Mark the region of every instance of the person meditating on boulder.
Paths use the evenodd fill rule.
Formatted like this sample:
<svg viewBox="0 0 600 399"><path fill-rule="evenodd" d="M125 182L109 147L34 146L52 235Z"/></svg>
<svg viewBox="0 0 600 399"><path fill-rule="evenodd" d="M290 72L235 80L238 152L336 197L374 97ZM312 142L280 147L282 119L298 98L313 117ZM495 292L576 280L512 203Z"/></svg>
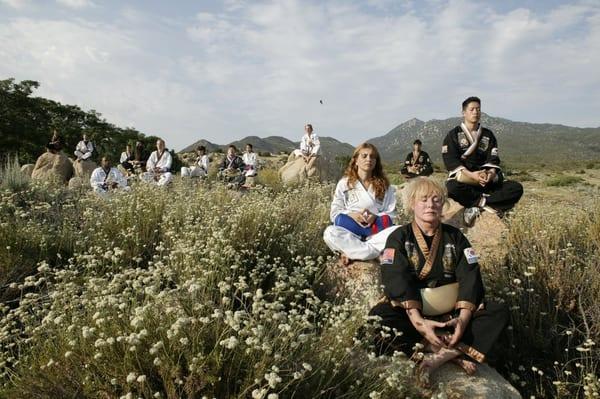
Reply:
<svg viewBox="0 0 600 399"><path fill-rule="evenodd" d="M116 168L111 166L110 159L104 155L101 159L101 166L96 168L92 173L90 179L90 184L94 191L95 192L102 195L106 194L110 191L118 189L128 189L126 179L120 171Z"/></svg>
<svg viewBox="0 0 600 399"><path fill-rule="evenodd" d="M406 179L420 176L428 176L433 173L433 169L429 155L424 151L422 151L422 142L418 139L413 142L413 151L408 154L406 158L404 167L401 169L401 173Z"/></svg>
<svg viewBox="0 0 600 399"><path fill-rule="evenodd" d="M50 152L54 154L55 154L61 151L63 147L63 141L61 137L58 133L56 129L55 130L54 128L52 137L50 141L46 146L46 149Z"/></svg>
<svg viewBox="0 0 600 399"><path fill-rule="evenodd" d="M181 167L181 177L206 177L208 174L209 165L210 161L208 156L206 153L206 147L201 145L196 148L196 152L197 158L196 162L193 166L189 167Z"/></svg>
<svg viewBox="0 0 600 399"><path fill-rule="evenodd" d="M79 162L83 160L89 160L93 154L94 150L94 146L92 142L88 138L87 134L84 133L81 141L77 145L74 154L77 158L76 161Z"/></svg>
<svg viewBox="0 0 600 399"><path fill-rule="evenodd" d="M449 172L449 178L446 183L449 197L456 201L466 208L464 212L464 221L467 226L471 226L482 209L502 216L504 212L511 209L519 200L523 193L523 187L518 182L510 181L505 181L500 166L500 161L497 141L492 131L481 126L480 122L481 114L481 100L476 97L469 97L462 103L463 123L449 131L443 142L442 151L444 164Z"/></svg>
<svg viewBox="0 0 600 399"><path fill-rule="evenodd" d="M399 226L393 226L393 219L396 215L396 204L395 189L390 184L384 173L379 152L373 144L363 143L355 149L350 162L343 177L337 184L331 206L330 217L333 224L325 229L323 237L330 249L340 255L340 263L347 266L354 260L368 260L378 258L385 244L387 237Z"/></svg>
<svg viewBox="0 0 600 399"><path fill-rule="evenodd" d="M229 188L238 188L244 184L245 180L244 170L245 166L242 158L237 155L237 148L233 145L229 145L226 156L224 157L219 166L218 176L227 184Z"/></svg>
<svg viewBox="0 0 600 399"><path fill-rule="evenodd" d="M386 338L379 334L375 340L380 353L390 353L398 349L411 357L415 344L424 342L424 357L415 359L420 362L419 369L427 379L430 372L449 361L453 361L470 374L476 371L476 362L484 362L488 353L508 322L508 311L505 305L484 300L484 289L477 255L467 239L457 228L441 223L443 207L446 201L446 192L442 185L430 178L420 177L411 180L405 190L403 201L405 207L413 216L412 222L395 230L388 238L380 258L381 276L385 296L369 313L381 317L381 325L397 331Z"/></svg>
<svg viewBox="0 0 600 399"><path fill-rule="evenodd" d="M306 169L308 170L312 168L316 160L320 154L320 141L316 133L313 132L313 128L311 124L305 124L305 133L302 138L300 144L300 149L293 150L293 153L296 158L301 157L303 158L306 164Z"/></svg>
<svg viewBox="0 0 600 399"><path fill-rule="evenodd" d="M172 178L172 174L170 171L172 164L172 156L165 146L165 141L162 139L158 139L156 143L157 150L152 152L146 164L146 172L141 175L143 180L149 183L153 183L159 186L165 186L171 182Z"/></svg>

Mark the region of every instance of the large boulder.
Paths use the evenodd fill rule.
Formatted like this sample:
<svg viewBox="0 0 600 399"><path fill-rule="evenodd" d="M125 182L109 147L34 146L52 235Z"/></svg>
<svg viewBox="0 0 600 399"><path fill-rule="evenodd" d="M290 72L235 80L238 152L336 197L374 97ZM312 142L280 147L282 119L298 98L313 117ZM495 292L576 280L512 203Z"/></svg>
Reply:
<svg viewBox="0 0 600 399"><path fill-rule="evenodd" d="M25 175L29 177L31 177L35 166L34 164L26 164L21 166L21 172Z"/></svg>
<svg viewBox="0 0 600 399"><path fill-rule="evenodd" d="M301 157L297 157L292 153L288 158L287 163L279 169L279 175L283 184L288 184L301 183L310 180L324 182L337 178L336 167L335 163L322 156L318 157L310 167Z"/></svg>
<svg viewBox="0 0 600 399"><path fill-rule="evenodd" d="M473 398L502 399L520 399L521 395L514 387L495 370L486 364L479 364L475 375L468 375L458 366L452 363L446 363L431 374L430 381L431 387L435 388L439 386L443 387L442 390L446 397Z"/></svg>
<svg viewBox="0 0 600 399"><path fill-rule="evenodd" d="M73 174L73 166L71 160L62 152L54 153L46 152L38 158L32 172L31 179L45 181L55 181L66 184Z"/></svg>
<svg viewBox="0 0 600 399"><path fill-rule="evenodd" d="M75 176L70 179L68 183L68 188L72 190L76 190L81 189L86 186L86 180L80 177Z"/></svg>
<svg viewBox="0 0 600 399"><path fill-rule="evenodd" d="M383 296L380 268L378 260L373 260L369 261L353 261L349 266L344 266L337 262L332 262L326 267L324 282L326 291L330 295L345 297L359 303L364 306L366 312L374 306Z"/></svg>
<svg viewBox="0 0 600 399"><path fill-rule="evenodd" d="M97 167L96 162L89 160L82 160L80 161L73 161L74 176L84 179L89 179L92 173Z"/></svg>
<svg viewBox="0 0 600 399"><path fill-rule="evenodd" d="M476 220L472 227L467 227L464 223L463 218L464 208L459 204L450 198L444 210L443 218L443 222L454 226L462 230L478 254L480 263L484 266L491 263L498 264L504 261L508 253L508 248L506 244L506 238L508 234L508 228L504 221L494 214L484 211Z"/></svg>

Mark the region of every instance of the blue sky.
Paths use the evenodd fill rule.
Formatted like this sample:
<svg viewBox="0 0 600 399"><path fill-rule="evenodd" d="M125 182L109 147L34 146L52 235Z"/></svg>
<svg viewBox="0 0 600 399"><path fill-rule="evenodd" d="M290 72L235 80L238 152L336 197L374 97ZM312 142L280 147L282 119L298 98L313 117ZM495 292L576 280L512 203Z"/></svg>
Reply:
<svg viewBox="0 0 600 399"><path fill-rule="evenodd" d="M440 119L460 115L460 102L469 95L482 96L484 113L516 120L600 127L600 2L596 1L409 1L393 0L333 1L288 0L263 2L238 0L169 2L162 1L34 0L0 0L0 78L33 79L42 83L38 95L101 112L111 122L165 138L169 147L179 149L201 138L222 144L249 135L281 135L298 141L305 122L312 122L317 132L354 144L385 133L408 118Z"/></svg>

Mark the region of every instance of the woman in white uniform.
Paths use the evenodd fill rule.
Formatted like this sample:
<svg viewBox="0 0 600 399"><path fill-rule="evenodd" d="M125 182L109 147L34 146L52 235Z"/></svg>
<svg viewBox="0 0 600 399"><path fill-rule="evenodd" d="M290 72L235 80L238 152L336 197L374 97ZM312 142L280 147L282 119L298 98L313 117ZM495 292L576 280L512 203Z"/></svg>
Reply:
<svg viewBox="0 0 600 399"><path fill-rule="evenodd" d="M248 143L245 148L245 151L242 157L244 164L244 172L243 172L246 177L256 176L257 172L257 156L253 149L252 144Z"/></svg>
<svg viewBox="0 0 600 399"><path fill-rule="evenodd" d="M196 164L190 167L181 167L181 177L206 177L208 174L209 165L210 161L206 152L206 147L201 145L196 148L197 159Z"/></svg>
<svg viewBox="0 0 600 399"><path fill-rule="evenodd" d="M331 206L330 217L333 225L326 228L323 236L326 243L332 251L340 254L340 262L346 266L354 260L368 260L377 258L384 248L387 238L398 226L393 226L392 220L396 215L396 201L395 190L390 184L384 173L379 152L373 144L363 143L356 148L343 177L337 184Z"/></svg>

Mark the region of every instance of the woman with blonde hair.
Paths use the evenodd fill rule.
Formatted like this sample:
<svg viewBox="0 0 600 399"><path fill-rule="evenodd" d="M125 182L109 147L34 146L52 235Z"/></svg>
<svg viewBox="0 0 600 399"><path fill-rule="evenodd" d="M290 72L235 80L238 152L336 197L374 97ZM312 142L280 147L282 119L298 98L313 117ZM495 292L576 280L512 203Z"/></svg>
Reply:
<svg viewBox="0 0 600 399"><path fill-rule="evenodd" d="M378 335L377 341L381 352L400 350L410 355L416 344L424 342L423 352L429 353L416 358L420 361L420 369L425 376L446 362L455 361L469 374L476 372L476 362L482 362L508 322L508 311L503 304L484 301L484 289L477 255L467 239L457 228L441 223L442 211L447 198L446 190L441 184L431 178L417 177L410 182L404 192L404 208L414 217L412 222L396 230L390 235L380 258L382 283L384 287L385 298L372 309L370 315L380 316L382 325L396 331L397 335Z"/></svg>
<svg viewBox="0 0 600 399"><path fill-rule="evenodd" d="M337 184L331 206L330 217L333 225L326 228L323 238L330 249L340 255L340 262L346 266L354 260L368 260L378 258L384 246L388 236L398 226L394 226L392 221L396 214L396 203L395 190L385 175L378 150L373 144L363 143L355 149L350 162L343 177Z"/></svg>

